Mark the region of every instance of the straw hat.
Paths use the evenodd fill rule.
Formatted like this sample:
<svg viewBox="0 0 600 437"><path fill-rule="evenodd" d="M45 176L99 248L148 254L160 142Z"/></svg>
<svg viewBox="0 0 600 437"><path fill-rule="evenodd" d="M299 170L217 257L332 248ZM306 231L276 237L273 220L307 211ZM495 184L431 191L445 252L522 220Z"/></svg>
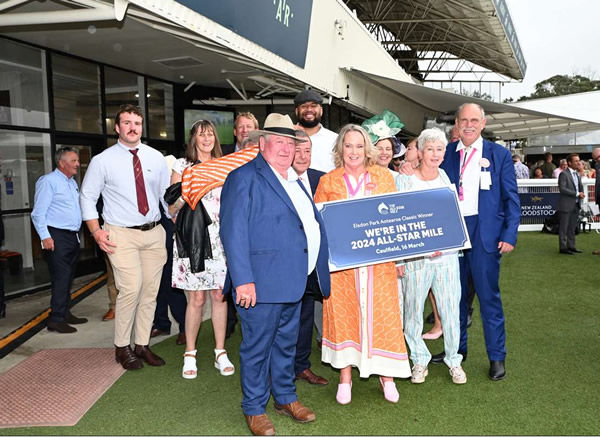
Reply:
<svg viewBox="0 0 600 437"><path fill-rule="evenodd" d="M270 113L267 117L264 124L263 129L254 131L263 135L276 135L291 138L299 142L304 142L309 141L305 138L297 137L295 133L295 128L291 119L288 115L284 115L277 113Z"/></svg>

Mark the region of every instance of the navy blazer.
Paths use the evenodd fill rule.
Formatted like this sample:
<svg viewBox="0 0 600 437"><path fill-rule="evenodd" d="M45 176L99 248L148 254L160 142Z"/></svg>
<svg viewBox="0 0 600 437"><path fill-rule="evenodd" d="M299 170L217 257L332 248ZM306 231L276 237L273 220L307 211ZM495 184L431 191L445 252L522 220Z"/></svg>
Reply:
<svg viewBox="0 0 600 437"><path fill-rule="evenodd" d="M307 170L307 174L313 197L314 197L315 192L321 177L326 173L323 172L315 169L309 168Z"/></svg>
<svg viewBox="0 0 600 437"><path fill-rule="evenodd" d="M299 301L304 295L307 278L307 267L308 263L307 242L302 223L288 195L268 164L260 153L255 159L230 173L225 182L221 196L220 221L220 234L227 261L228 275L224 289L226 293L233 287L248 283L255 283L257 303L286 303ZM330 278L328 266L328 249L325 227L320 215L313 203L313 209L321 231L321 241L316 268L322 294L328 297L330 290Z"/></svg>
<svg viewBox="0 0 600 437"><path fill-rule="evenodd" d="M487 159L490 163L490 167L485 170L490 172L492 185L489 190L479 189L478 220L480 228L480 233L485 251L491 253L498 251L498 243L502 241L516 246L518 229L520 218L520 203L512 158L510 152L500 145L483 139L482 157ZM441 167L445 170L451 182L455 184L458 192L458 188L460 172L460 153L456 151L457 142L451 142L447 147Z"/></svg>

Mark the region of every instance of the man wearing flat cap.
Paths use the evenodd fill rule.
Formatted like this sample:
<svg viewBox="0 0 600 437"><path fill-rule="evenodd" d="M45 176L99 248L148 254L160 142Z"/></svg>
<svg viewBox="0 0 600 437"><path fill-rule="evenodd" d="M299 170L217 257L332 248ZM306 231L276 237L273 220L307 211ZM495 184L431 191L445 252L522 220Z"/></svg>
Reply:
<svg viewBox="0 0 600 437"><path fill-rule="evenodd" d="M331 130L327 129L321 124L321 120L323 112L322 103L322 98L315 90L308 89L298 93L294 99L296 116L297 116L299 127L309 135L313 146L312 153L311 168L327 173L335 168L333 152L333 147L337 138L337 134Z"/></svg>
<svg viewBox="0 0 600 437"><path fill-rule="evenodd" d="M300 307L308 276L315 270L323 296L328 296L330 289L327 240L322 219L291 165L294 158L296 142L306 141L296 136L290 116L273 113L267 117L259 141L259 153L256 158L229 174L222 190L220 214L221 224L220 234L227 260L228 274L224 290L232 289L242 328L242 342L240 346L241 381L243 394L242 407L248 426L254 435L274 435L275 429L264 411L272 393L276 412L302 423L315 420L315 414L296 399L294 363L299 326Z"/></svg>

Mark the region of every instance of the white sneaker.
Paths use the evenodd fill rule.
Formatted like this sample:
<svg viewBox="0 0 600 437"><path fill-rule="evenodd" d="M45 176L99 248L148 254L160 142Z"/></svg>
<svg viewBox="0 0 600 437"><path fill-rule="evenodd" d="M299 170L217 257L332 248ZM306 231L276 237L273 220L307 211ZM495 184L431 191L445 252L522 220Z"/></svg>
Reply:
<svg viewBox="0 0 600 437"><path fill-rule="evenodd" d="M425 382L425 378L428 374L428 370L427 367L417 364L415 364L412 370L411 382L414 384L419 384Z"/></svg>
<svg viewBox="0 0 600 437"><path fill-rule="evenodd" d="M456 366L451 368L450 368L449 372L452 377L452 379L453 383L458 384L464 384L467 382L467 378L466 374L462 368L461 366Z"/></svg>

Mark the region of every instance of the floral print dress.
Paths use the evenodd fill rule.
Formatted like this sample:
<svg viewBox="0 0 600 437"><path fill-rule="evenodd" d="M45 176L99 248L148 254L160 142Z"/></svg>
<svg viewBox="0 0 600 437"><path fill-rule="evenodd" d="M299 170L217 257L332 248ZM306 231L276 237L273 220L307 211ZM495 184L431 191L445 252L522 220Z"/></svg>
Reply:
<svg viewBox="0 0 600 437"><path fill-rule="evenodd" d="M205 271L194 273L191 271L189 258L180 258L177 251L177 244L173 244L173 257L172 286L181 289L191 291L195 291L217 289L222 289L225 281L226 273L226 266L224 250L220 239L219 232L220 227L219 220L219 216L221 193L222 188L218 187L210 191L202 198L202 202L212 222L208 228L210 238L212 253L212 259L205 259ZM173 171L182 174L184 169L192 164L184 158L179 158L173 166Z"/></svg>

